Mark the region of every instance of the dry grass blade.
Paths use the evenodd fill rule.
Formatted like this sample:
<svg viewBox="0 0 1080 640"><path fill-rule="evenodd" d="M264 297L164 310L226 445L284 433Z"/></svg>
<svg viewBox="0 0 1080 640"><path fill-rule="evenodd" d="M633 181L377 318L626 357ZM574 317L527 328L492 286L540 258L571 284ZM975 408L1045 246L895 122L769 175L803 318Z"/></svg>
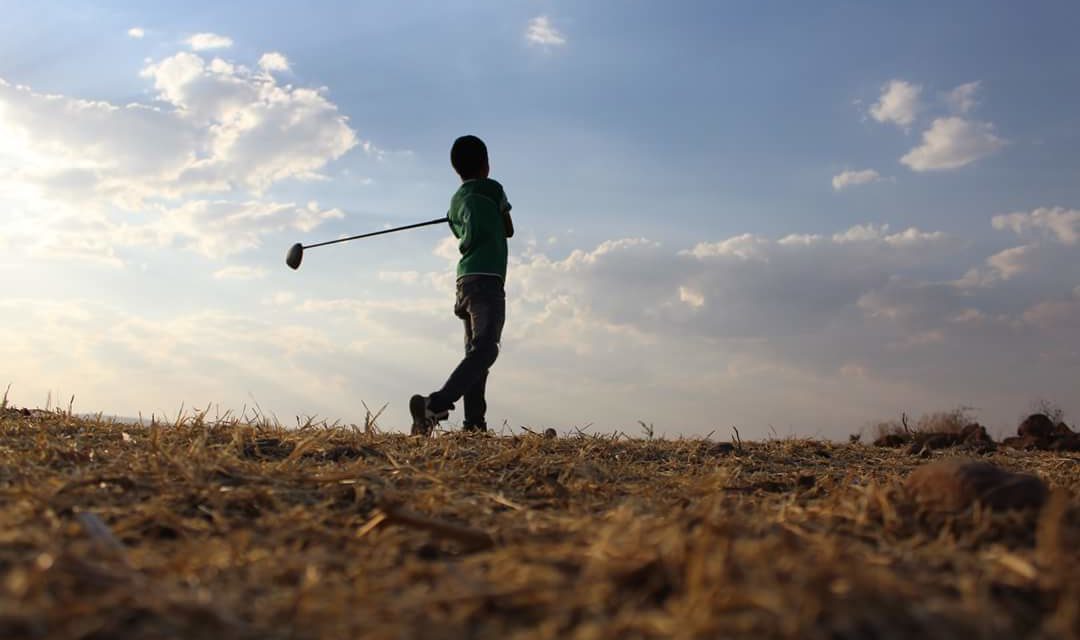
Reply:
<svg viewBox="0 0 1080 640"><path fill-rule="evenodd" d="M1014 472L1036 475L1051 489L1045 507L996 510L980 499L944 511L927 507L908 490L906 480L928 461L896 449L789 439L748 442L732 429L734 443L592 434L586 426L558 439L529 434L475 437L454 433L424 440L378 431L375 411L362 428L338 428L310 418L288 431L263 414L212 417L207 411L136 425L0 407L0 638L459 638L531 640L605 638L966 638L1080 638L1080 452L989 449L977 458ZM951 449L927 449L931 461L956 457Z"/></svg>

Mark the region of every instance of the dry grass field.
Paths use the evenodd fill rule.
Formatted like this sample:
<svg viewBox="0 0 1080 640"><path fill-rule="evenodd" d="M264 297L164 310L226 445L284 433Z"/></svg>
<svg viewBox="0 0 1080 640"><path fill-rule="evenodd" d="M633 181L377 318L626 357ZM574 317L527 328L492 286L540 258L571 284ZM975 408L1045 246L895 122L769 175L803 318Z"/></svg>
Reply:
<svg viewBox="0 0 1080 640"><path fill-rule="evenodd" d="M791 440L726 445L704 440L659 440L587 435L468 436L451 432L426 439L313 425L290 430L194 416L174 423L135 427L47 412L3 411L0 417L0 638L746 638L1080 638L1080 453L1058 451L923 449L917 456L901 448ZM1039 476L1051 490L1042 508L993 511L982 503L949 512L930 509L910 495L903 480L915 467L962 454Z"/></svg>

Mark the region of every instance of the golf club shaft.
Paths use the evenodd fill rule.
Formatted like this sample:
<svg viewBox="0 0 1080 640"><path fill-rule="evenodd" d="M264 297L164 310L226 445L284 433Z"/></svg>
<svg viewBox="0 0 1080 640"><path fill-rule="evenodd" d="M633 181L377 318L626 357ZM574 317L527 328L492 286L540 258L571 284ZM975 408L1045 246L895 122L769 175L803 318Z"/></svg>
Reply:
<svg viewBox="0 0 1080 640"><path fill-rule="evenodd" d="M443 217L438 219L379 231L356 235L344 238L307 245L302 246L306 249L334 244L369 237L401 231L426 226L444 223L447 223L447 218Z"/></svg>

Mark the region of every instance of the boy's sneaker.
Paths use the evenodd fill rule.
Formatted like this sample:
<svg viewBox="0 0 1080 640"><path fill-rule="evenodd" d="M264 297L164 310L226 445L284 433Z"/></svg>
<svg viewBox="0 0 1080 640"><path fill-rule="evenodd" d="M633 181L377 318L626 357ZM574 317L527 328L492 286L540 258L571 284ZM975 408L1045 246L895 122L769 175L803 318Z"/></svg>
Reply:
<svg viewBox="0 0 1080 640"><path fill-rule="evenodd" d="M413 420L411 435L430 436L438 422L449 418L449 410L442 411L437 413L429 409L430 397L417 394L412 396L410 400L409 407Z"/></svg>

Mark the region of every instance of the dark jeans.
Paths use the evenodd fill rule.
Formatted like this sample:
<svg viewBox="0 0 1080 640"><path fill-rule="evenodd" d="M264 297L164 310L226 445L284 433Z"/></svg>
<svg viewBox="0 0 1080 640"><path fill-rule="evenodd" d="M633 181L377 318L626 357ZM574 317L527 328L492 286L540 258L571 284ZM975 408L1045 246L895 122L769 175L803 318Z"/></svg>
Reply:
<svg viewBox="0 0 1080 640"><path fill-rule="evenodd" d="M476 275L462 277L457 283L455 314L463 320L465 331L465 356L439 391L431 394L429 408L436 412L450 409L458 399L464 397L464 426L469 427L485 427L486 402L485 391L489 369L497 359L501 334L505 320L505 293L502 279L496 276Z"/></svg>

